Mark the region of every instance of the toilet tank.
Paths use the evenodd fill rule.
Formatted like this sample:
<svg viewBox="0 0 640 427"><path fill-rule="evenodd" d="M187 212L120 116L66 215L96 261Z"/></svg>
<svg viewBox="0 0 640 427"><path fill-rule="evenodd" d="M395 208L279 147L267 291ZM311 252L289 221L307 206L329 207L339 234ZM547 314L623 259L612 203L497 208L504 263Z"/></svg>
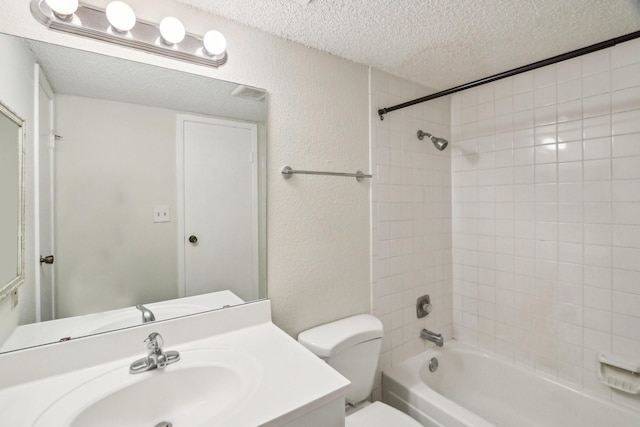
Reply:
<svg viewBox="0 0 640 427"><path fill-rule="evenodd" d="M348 379L352 383L346 395L348 403L358 403L368 398L372 390L377 365L380 351L383 332L382 323L376 317L366 314L362 314L326 324L310 329L299 334L298 341L322 359Z"/></svg>

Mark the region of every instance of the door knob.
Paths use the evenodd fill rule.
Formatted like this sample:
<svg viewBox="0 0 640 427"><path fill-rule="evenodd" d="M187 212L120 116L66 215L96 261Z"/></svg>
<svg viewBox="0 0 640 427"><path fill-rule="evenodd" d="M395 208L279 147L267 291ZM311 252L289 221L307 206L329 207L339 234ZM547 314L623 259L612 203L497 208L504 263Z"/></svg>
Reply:
<svg viewBox="0 0 640 427"><path fill-rule="evenodd" d="M40 264L44 263L47 264L53 264L54 262L54 255L50 255L45 257L41 256L40 260Z"/></svg>
<svg viewBox="0 0 640 427"><path fill-rule="evenodd" d="M191 235L188 239L190 243L194 244L197 243L198 240L196 236L195 235Z"/></svg>

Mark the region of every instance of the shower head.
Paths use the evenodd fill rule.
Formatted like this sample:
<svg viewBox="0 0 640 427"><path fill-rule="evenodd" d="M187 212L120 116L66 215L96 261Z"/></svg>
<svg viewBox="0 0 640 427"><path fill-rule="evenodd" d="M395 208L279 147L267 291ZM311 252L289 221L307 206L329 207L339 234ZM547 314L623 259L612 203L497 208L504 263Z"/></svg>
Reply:
<svg viewBox="0 0 640 427"><path fill-rule="evenodd" d="M417 136L419 140L423 140L426 135L432 142L439 151L443 151L447 146L449 142L445 139L436 137L428 133L424 132L420 129L417 133Z"/></svg>

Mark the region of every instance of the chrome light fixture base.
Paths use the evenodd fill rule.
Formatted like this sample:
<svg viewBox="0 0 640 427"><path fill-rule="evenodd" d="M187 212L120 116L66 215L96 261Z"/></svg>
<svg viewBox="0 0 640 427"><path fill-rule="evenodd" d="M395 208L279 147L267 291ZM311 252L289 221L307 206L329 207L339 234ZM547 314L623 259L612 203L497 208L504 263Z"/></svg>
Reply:
<svg viewBox="0 0 640 427"><path fill-rule="evenodd" d="M166 44L162 39L159 32L158 25L138 19L134 27L130 31L122 32L112 28L106 16L105 10L91 5L80 3L75 13L69 17L58 17L44 0L32 0L30 5L31 11L36 20L48 28L53 30L76 35L112 43L146 52L205 66L217 68L225 64L228 58L226 51L221 55L211 57L204 48L202 38L188 33L180 43L171 45Z"/></svg>

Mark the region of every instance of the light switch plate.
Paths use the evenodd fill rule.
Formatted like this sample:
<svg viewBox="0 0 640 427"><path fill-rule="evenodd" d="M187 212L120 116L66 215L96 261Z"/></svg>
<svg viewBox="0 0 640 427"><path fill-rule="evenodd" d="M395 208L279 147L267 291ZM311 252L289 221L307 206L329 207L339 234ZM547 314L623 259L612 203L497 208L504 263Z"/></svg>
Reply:
<svg viewBox="0 0 640 427"><path fill-rule="evenodd" d="M170 211L170 207L167 205L156 205L158 206L154 206L154 210L153 219L154 223L170 222L171 220Z"/></svg>

